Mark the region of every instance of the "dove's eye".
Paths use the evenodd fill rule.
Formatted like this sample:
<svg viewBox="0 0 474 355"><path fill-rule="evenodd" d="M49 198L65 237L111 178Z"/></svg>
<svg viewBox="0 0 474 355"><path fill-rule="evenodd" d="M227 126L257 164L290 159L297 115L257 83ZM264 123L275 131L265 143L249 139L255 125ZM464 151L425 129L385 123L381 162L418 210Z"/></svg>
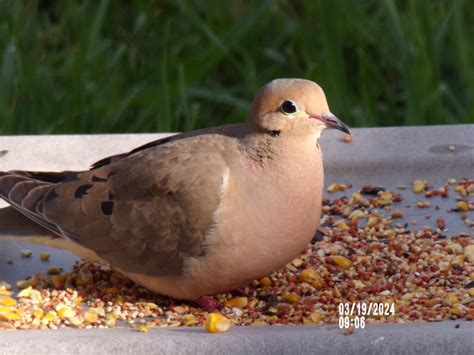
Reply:
<svg viewBox="0 0 474 355"><path fill-rule="evenodd" d="M286 101L283 101L280 107L281 112L285 114L293 114L297 112L298 110L298 106L293 101L289 100L284 100Z"/></svg>

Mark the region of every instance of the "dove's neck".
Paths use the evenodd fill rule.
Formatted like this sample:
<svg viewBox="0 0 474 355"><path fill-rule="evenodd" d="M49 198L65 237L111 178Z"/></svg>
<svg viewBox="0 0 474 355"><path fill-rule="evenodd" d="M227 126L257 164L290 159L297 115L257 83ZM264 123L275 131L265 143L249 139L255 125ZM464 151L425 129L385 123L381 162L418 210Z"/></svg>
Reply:
<svg viewBox="0 0 474 355"><path fill-rule="evenodd" d="M241 150L244 157L249 160L250 164L254 165L258 168L262 168L266 167L270 159L274 159L276 152L277 142L278 136L274 136L270 134L256 133L251 133L244 138L242 143Z"/></svg>
<svg viewBox="0 0 474 355"><path fill-rule="evenodd" d="M309 159L320 157L319 141L320 131L312 134L293 136L282 133L267 133L254 132L248 134L242 139L241 152L244 158L246 166L250 167L253 173L258 173L259 170L263 172L264 170L269 169L278 173L287 174L292 171L295 173L300 170L308 171L308 166L304 163Z"/></svg>

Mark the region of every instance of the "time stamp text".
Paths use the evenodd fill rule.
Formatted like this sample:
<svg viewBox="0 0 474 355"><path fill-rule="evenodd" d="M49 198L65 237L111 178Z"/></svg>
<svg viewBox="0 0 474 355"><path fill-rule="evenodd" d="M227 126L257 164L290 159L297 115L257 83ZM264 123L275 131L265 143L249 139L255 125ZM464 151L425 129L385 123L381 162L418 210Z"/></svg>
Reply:
<svg viewBox="0 0 474 355"><path fill-rule="evenodd" d="M340 303L338 306L339 324L339 328L343 329L347 329L352 327L358 329L364 329L366 324L366 319L372 317L387 316L391 316L395 315L395 303L359 303L355 303Z"/></svg>

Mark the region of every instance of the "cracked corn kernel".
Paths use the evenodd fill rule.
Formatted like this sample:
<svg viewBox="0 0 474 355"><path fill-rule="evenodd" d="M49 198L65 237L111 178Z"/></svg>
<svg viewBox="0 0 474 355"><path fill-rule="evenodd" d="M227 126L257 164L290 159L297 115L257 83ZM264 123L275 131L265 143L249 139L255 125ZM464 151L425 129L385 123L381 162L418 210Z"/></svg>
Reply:
<svg viewBox="0 0 474 355"><path fill-rule="evenodd" d="M453 304L459 303L459 301L455 293L449 292L451 293L448 293L445 299L451 305L455 305Z"/></svg>
<svg viewBox="0 0 474 355"><path fill-rule="evenodd" d="M390 239L394 237L396 234L396 232L392 229L387 229L389 230L385 230L383 233L384 236L390 238Z"/></svg>
<svg viewBox="0 0 474 355"><path fill-rule="evenodd" d="M42 319L44 316L44 311L42 309L38 308L33 311L33 316L36 318Z"/></svg>
<svg viewBox="0 0 474 355"><path fill-rule="evenodd" d="M350 230L350 228L344 220L340 220L333 225L338 228L341 231L346 231Z"/></svg>
<svg viewBox="0 0 474 355"><path fill-rule="evenodd" d="M348 269L351 265L352 264L351 261L343 256L337 255L335 255L331 257L335 264L336 264L343 269Z"/></svg>
<svg viewBox="0 0 474 355"><path fill-rule="evenodd" d="M224 316L219 313L210 313L207 317L204 326L207 332L214 333L225 332L229 330L231 325L230 320Z"/></svg>
<svg viewBox="0 0 474 355"><path fill-rule="evenodd" d="M395 211L391 214L392 219L393 218L398 218L396 219L402 218L404 217L404 213L402 211L398 210L397 210Z"/></svg>
<svg viewBox="0 0 474 355"><path fill-rule="evenodd" d="M464 263L464 256L462 255L457 255L451 262L452 265L460 265Z"/></svg>
<svg viewBox="0 0 474 355"><path fill-rule="evenodd" d="M293 259L291 262L291 263L293 266L298 267L302 265L303 263L303 261L299 258L295 258L297 259Z"/></svg>
<svg viewBox="0 0 474 355"><path fill-rule="evenodd" d="M101 307L91 307L90 309L89 307L88 313L96 314L97 315L103 317L105 317L105 309Z"/></svg>
<svg viewBox="0 0 474 355"><path fill-rule="evenodd" d="M345 135L343 140L344 140L345 143L351 143L352 141L352 135Z"/></svg>
<svg viewBox="0 0 474 355"><path fill-rule="evenodd" d="M0 289L0 296L10 296L12 295L12 291L8 291L6 290Z"/></svg>
<svg viewBox="0 0 474 355"><path fill-rule="evenodd" d="M246 297L236 297L228 300L224 303L226 307L232 308L234 307L239 308L243 308L247 306L248 302L248 298Z"/></svg>
<svg viewBox="0 0 474 355"><path fill-rule="evenodd" d="M17 320L20 318L18 314L13 310L0 310L0 320L3 321L8 321Z"/></svg>
<svg viewBox="0 0 474 355"><path fill-rule="evenodd" d="M31 296L33 288L30 285L29 287L22 289L17 295L18 298L29 298Z"/></svg>
<svg viewBox="0 0 474 355"><path fill-rule="evenodd" d="M84 322L89 323L94 323L98 321L99 317L99 315L93 312L89 311L84 315Z"/></svg>
<svg viewBox="0 0 474 355"><path fill-rule="evenodd" d="M366 226L367 227L372 227L378 223L378 218L375 216L371 215L371 217L370 215L367 221Z"/></svg>
<svg viewBox="0 0 474 355"><path fill-rule="evenodd" d="M149 330L149 326L145 325L142 325L140 326L135 329L139 332L148 332Z"/></svg>
<svg viewBox="0 0 474 355"><path fill-rule="evenodd" d="M45 252L41 252L40 255L40 260L43 261L48 261L50 257L50 254L49 254Z"/></svg>
<svg viewBox="0 0 474 355"><path fill-rule="evenodd" d="M319 323L323 321L323 315L322 317L321 313L316 312L312 312L308 317L309 320L314 323Z"/></svg>
<svg viewBox="0 0 474 355"><path fill-rule="evenodd" d="M117 320L117 318L111 315L107 315L104 323L107 327L111 328L115 327Z"/></svg>
<svg viewBox="0 0 474 355"><path fill-rule="evenodd" d="M60 319L61 318L70 318L76 316L76 311L68 307L62 307L57 313Z"/></svg>
<svg viewBox="0 0 474 355"><path fill-rule="evenodd" d="M330 184L327 189L327 192L332 193L340 191L343 191L347 189L347 186L342 184Z"/></svg>
<svg viewBox="0 0 474 355"><path fill-rule="evenodd" d="M6 307L11 307L16 305L17 303L18 302L14 299L10 297L3 297L5 298L0 298L0 304Z"/></svg>
<svg viewBox="0 0 474 355"><path fill-rule="evenodd" d="M41 298L41 292L32 288L32 286L30 286L22 290L17 294L17 298L24 298L37 299Z"/></svg>
<svg viewBox="0 0 474 355"><path fill-rule="evenodd" d="M354 282L356 290L357 289L361 289L365 288L366 285L361 281L359 280L355 280Z"/></svg>
<svg viewBox="0 0 474 355"><path fill-rule="evenodd" d="M380 206L385 206L393 204L393 194L389 191L383 191L378 194L377 204Z"/></svg>
<svg viewBox="0 0 474 355"><path fill-rule="evenodd" d="M322 288L324 284L323 280L316 270L309 268L302 271L299 276L299 280L303 282L306 282L315 286L318 288Z"/></svg>
<svg viewBox="0 0 474 355"><path fill-rule="evenodd" d="M258 281L259 285L263 287L268 286L270 286L272 284L272 280L267 276L263 277Z"/></svg>
<svg viewBox="0 0 474 355"><path fill-rule="evenodd" d="M416 193L420 193L424 192L427 186L427 185L425 180L417 180L413 182L413 192Z"/></svg>
<svg viewBox="0 0 474 355"><path fill-rule="evenodd" d="M458 315L463 311L459 308L454 307L450 309L451 314L456 315Z"/></svg>
<svg viewBox="0 0 474 355"><path fill-rule="evenodd" d="M456 208L458 211L462 211L465 212L469 210L468 204L464 201L460 201L456 203Z"/></svg>
<svg viewBox="0 0 474 355"><path fill-rule="evenodd" d="M297 293L293 292L284 297L284 300L288 302L293 303L297 302L299 299L299 297Z"/></svg>
<svg viewBox="0 0 474 355"><path fill-rule="evenodd" d="M366 216L367 214L367 212L365 212L359 209L358 209L356 210L355 210L349 214L348 219L352 220L361 218Z"/></svg>
<svg viewBox="0 0 474 355"><path fill-rule="evenodd" d="M193 326L199 324L199 322L196 317L192 314L187 314L183 316L182 321L183 325L188 326Z"/></svg>
<svg viewBox="0 0 474 355"><path fill-rule="evenodd" d="M45 325L46 325L51 322L53 322L57 319L57 315L56 312L52 311L50 311L42 318L41 323Z"/></svg>
<svg viewBox="0 0 474 355"><path fill-rule="evenodd" d="M62 272L61 268L55 267L51 267L53 268L49 268L47 272L50 275L58 275Z"/></svg>
<svg viewBox="0 0 474 355"><path fill-rule="evenodd" d="M79 326L83 324L82 320L77 316L74 316L68 319L70 323L74 326Z"/></svg>

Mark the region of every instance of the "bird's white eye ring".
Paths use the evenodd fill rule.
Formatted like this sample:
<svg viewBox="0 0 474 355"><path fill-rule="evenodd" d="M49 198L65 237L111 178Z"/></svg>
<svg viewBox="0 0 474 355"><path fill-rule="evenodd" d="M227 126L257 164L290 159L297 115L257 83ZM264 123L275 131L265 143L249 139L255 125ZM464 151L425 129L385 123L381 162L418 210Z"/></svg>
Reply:
<svg viewBox="0 0 474 355"><path fill-rule="evenodd" d="M291 115L297 113L299 109L296 103L290 100L286 100L282 102L280 106L280 111L285 114L287 115Z"/></svg>

